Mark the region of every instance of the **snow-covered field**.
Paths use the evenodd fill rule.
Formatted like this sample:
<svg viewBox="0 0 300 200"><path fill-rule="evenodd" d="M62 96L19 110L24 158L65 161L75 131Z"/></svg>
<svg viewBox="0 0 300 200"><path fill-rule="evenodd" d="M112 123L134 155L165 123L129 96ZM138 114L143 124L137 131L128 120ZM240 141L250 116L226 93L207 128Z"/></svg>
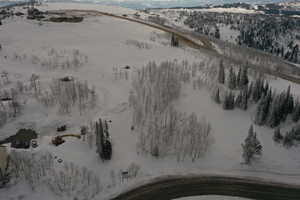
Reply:
<svg viewBox="0 0 300 200"><path fill-rule="evenodd" d="M91 171L100 179L101 190L94 199L103 199L108 196L160 176L167 175L220 174L225 174L233 176L249 176L269 178L273 180L300 184L300 165L299 148L286 149L274 143L272 139L273 130L266 127L254 127L264 148L262 158L251 166L241 165L242 143L247 135L249 126L253 123L254 106L247 112L239 110L225 111L211 100L211 93L205 85L195 90L191 83L184 84L180 98L174 102L176 109L189 114L195 112L198 118L205 117L211 124L212 129L211 133L214 141L205 155L194 162L188 159L183 162L178 162L172 157L157 159L148 155L138 154L136 148L139 133L135 130L131 130L132 122L132 110L128 102L129 95L132 88L132 78L136 72L149 62L173 61L179 63L186 61L190 64L206 63L208 69L216 65L216 61L202 53L186 47L174 48L169 45L170 36L165 33L155 29L135 23L103 16L92 16L86 17L82 23L58 23L30 21L20 17L6 19L0 27L0 43L2 47L0 54L0 72L6 70L11 83L0 89L8 89L16 86L18 81L29 84L29 80L33 73L39 75L41 90L47 90L54 78L61 78L65 76L72 76L76 79L94 87L98 97L96 106L81 113L76 108L68 114L59 114L56 107L47 107L39 102L31 95L24 96L24 108L21 115L0 128L0 139L15 134L18 129L24 127L34 128L39 134L39 148L28 150L32 152L41 152L48 151L64 161L61 163L55 163L55 167L60 168L66 162L72 162L77 166L84 167ZM69 128L66 133L79 133L81 125L88 125L99 118L111 120L109 125L113 146L113 152L112 161L102 162L97 154L94 145L91 149L88 142L74 138L67 139L66 143L56 147L50 144L52 136L56 135L56 127L62 124L67 124ZM24 181L10 188L0 190L0 199L22 199L26 200L45 199L70 199L69 196L58 197L51 193L45 185L35 188L35 192L30 192L30 188ZM98 10L120 14L133 14L134 10L114 8L113 7L75 4L62 4L56 3L40 7L44 9L77 9ZM284 80L274 79L269 83L278 90L284 90L291 84L293 93L300 95L300 87ZM121 183L119 176L120 172L128 169L133 164L139 167L138 176ZM78 56L84 60L77 68L61 67L63 63L73 62ZM205 71L198 70L196 77L200 79L206 80ZM282 128L284 130L290 127L290 123L285 123ZM140 43L146 44L147 48L139 47ZM124 66L131 66L125 70Z"/></svg>

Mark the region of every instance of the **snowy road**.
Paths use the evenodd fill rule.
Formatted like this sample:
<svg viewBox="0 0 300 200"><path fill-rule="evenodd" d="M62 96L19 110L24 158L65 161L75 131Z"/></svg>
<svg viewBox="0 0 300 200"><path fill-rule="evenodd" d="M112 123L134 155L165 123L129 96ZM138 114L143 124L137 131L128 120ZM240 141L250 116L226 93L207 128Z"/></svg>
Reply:
<svg viewBox="0 0 300 200"><path fill-rule="evenodd" d="M141 186L121 194L110 200L156 200L160 199L167 200L188 196L211 195L238 196L240 197L251 198L259 200L300 200L300 186L297 186L268 181L263 179L241 178L221 176L212 176L206 175L190 178L178 177L161 179Z"/></svg>

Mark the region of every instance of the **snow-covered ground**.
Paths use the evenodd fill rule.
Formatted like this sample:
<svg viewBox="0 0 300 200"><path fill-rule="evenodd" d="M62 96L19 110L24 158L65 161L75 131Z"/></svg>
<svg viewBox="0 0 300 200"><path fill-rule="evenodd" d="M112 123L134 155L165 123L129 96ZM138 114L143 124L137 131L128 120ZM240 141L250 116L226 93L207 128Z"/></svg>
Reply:
<svg viewBox="0 0 300 200"><path fill-rule="evenodd" d="M204 117L211 123L214 142L207 153L200 159L194 162L187 160L179 163L173 158L156 159L150 156L138 154L136 148L138 132L130 130L132 123L132 111L128 104L128 98L132 87L131 80L137 69L141 68L151 61L158 63L165 61L174 61L181 62L187 60L190 64L204 62L211 67L215 65L214 61L202 53L188 48L174 48L169 45L170 36L163 32L140 24L104 16L91 16L86 18L80 23L56 23L31 21L18 17L6 19L0 27L0 43L2 47L0 54L0 72L4 70L8 72L11 83L4 87L9 88L15 86L19 80L27 84L33 73L40 75L41 90L47 89L54 78L60 78L64 76L72 76L81 81L86 81L90 86L94 86L98 97L98 106L81 114L76 110L66 115L59 114L55 108L47 108L30 96L25 99L23 114L0 128L0 140L15 133L20 127L32 127L39 133L38 148L30 150L34 152L49 151L65 162L72 162L77 166L85 167L94 172L99 179L103 188L95 199L103 199L108 196L160 176L169 175L218 174L225 174L233 176L247 176L267 178L277 181L290 182L300 184L300 165L299 148L286 149L274 143L272 139L273 130L266 127L254 127L263 146L263 155L260 161L249 166L241 165L241 157L242 151L241 144L247 135L249 126L253 123L254 107L250 107L250 113L239 110L225 111L211 100L211 92L205 87L194 90L191 83L184 85L179 99L175 103L175 107L179 110L186 113L195 113L199 118ZM69 128L67 133L79 133L80 127L98 119L99 117L113 121L109 124L113 145L113 155L112 160L104 163L99 159L94 147L90 148L87 141L70 138L63 145L56 147L49 144L53 135L56 135L56 127L61 124L67 124ZM36 192L29 192L29 187L23 182L11 188L0 190L0 199L46 199L45 195L50 200L60 198L50 193L45 187L36 188ZM80 4L67 4L53 3L40 7L44 9L77 9L98 10L120 14L133 14L135 10L123 9L111 7ZM80 67L73 69L65 69L57 67L56 63L72 59L74 50L79 50L80 55L86 56L86 61ZM138 176L122 183L118 177L119 172L125 170L133 163L140 167ZM294 94L300 94L300 87L284 80L276 79L270 81L271 85L278 90L286 89L291 84ZM41 65L42 61L47 61L55 65L54 70ZM150 48L138 48L137 43L143 43ZM288 122L282 127L284 131L291 126ZM199 78L204 77L204 72L199 71ZM124 69L126 65L130 66L129 71Z"/></svg>

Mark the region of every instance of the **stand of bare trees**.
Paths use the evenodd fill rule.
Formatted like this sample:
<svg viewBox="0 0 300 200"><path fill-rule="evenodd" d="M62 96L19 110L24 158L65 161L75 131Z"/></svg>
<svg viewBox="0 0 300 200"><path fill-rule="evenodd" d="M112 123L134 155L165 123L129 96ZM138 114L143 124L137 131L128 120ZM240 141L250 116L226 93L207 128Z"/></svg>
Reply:
<svg viewBox="0 0 300 200"><path fill-rule="evenodd" d="M82 168L77 166L73 163L68 163L64 162L60 168L55 167L55 163L56 161L53 155L48 152L39 153L37 154L29 152L23 152L13 151L10 155L10 170L13 181L17 182L18 181L25 180L29 185L33 191L37 190L39 186L43 185L49 188L52 192L58 196L62 197L66 197L69 199L73 199L75 198L79 200L92 199L102 190L102 187L99 178L91 171L84 167Z"/></svg>
<svg viewBox="0 0 300 200"><path fill-rule="evenodd" d="M159 66L154 63L150 63L145 67L139 70L133 82L133 91L128 99L133 109L133 122L140 132L138 145L138 151L149 153L153 156L158 157L162 157L168 155L176 155L178 161L183 161L187 156L194 161L207 151L210 141L210 124L204 119L199 121L196 115L192 114L188 116L175 110L172 104L179 97L181 90L181 84L187 80L187 73L185 68L176 63L170 62L162 62Z"/></svg>
<svg viewBox="0 0 300 200"><path fill-rule="evenodd" d="M20 100L18 92L15 88L11 88L10 90L0 90L0 127L4 125L9 119L15 118L20 114L22 109L22 105L20 102Z"/></svg>
<svg viewBox="0 0 300 200"><path fill-rule="evenodd" d="M51 106L58 105L58 112L62 114L67 114L72 112L73 107L77 106L80 113L80 116L87 108L92 108L96 107L97 97L94 87L90 88L87 82L83 83L79 81L75 81L74 79L54 79L50 86L50 91L46 91L41 94L39 100L46 106Z"/></svg>

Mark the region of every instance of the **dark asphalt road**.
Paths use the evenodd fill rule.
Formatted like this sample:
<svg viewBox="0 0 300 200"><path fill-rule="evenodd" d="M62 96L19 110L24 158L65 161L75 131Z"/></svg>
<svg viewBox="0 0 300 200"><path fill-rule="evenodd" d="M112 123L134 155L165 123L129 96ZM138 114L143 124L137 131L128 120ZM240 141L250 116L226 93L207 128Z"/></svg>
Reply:
<svg viewBox="0 0 300 200"><path fill-rule="evenodd" d="M169 178L157 181L138 187L111 199L112 200L170 200L176 198L189 196L210 195L215 195L236 196L261 200L300 200L300 186L284 184L266 181L261 179L241 178L214 176L200 176L202 177L186 178Z"/></svg>

